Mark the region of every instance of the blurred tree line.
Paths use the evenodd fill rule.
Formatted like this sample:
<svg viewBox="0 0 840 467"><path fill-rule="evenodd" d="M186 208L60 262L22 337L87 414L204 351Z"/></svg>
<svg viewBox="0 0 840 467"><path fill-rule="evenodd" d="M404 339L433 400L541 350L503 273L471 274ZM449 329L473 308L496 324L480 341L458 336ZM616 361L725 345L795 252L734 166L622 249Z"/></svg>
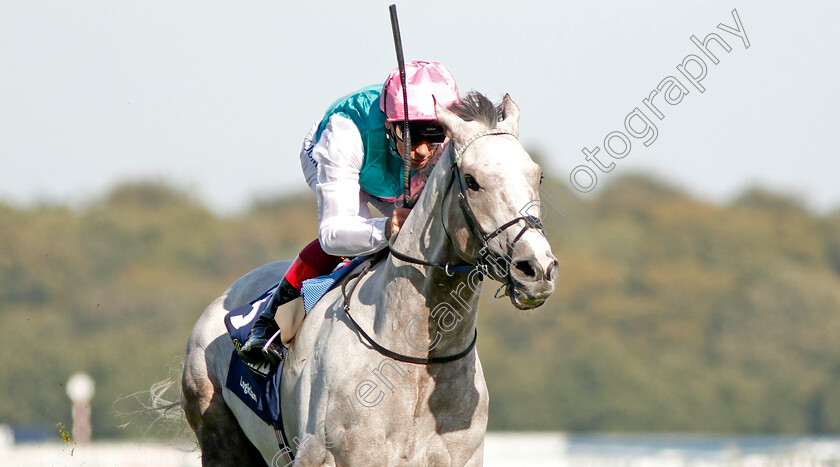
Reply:
<svg viewBox="0 0 840 467"><path fill-rule="evenodd" d="M491 394L490 430L534 430L738 433L839 433L840 425L840 213L815 216L794 199L754 188L725 207L696 200L675 188L642 175L618 178L594 200L562 203L566 213L547 205L543 219L561 270L555 294L543 307L531 312L517 312L506 299L491 303L493 284L480 309L478 346ZM70 426L70 408L63 384L73 372L91 373L97 384L93 405L94 438L136 436L144 431L141 423L119 430L118 399L160 381L184 350L189 330L201 311L235 279L264 262L293 257L316 233L316 206L311 194L255 202L246 213L219 218L178 188L152 182L124 184L81 211L54 204L19 210L0 202L0 326L6 339L0 350L0 424ZM546 179L544 187L560 186L561 181Z"/></svg>

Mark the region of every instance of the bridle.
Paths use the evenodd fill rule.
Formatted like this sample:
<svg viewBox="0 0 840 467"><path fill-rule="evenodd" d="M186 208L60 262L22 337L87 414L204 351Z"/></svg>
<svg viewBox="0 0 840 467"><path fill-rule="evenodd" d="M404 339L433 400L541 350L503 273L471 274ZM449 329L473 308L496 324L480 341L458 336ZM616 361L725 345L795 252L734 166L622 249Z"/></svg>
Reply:
<svg viewBox="0 0 840 467"><path fill-rule="evenodd" d="M496 128L480 131L469 138L460 146L452 151L452 164L453 176L450 182L450 186L456 179L458 187L458 202L467 224L473 236L481 242L482 247L479 251L481 257L474 267L483 267L486 272L492 264L495 269L496 275L502 277L502 268L507 267L506 279L500 291L504 288L510 289L513 285L513 280L510 269L512 254L516 244L528 229L535 229L545 237L543 226L539 217L528 215L519 216L505 223L489 234L484 233L468 201L459 168L457 164L464 152L473 142L482 137L493 135L509 135L519 139L516 134L508 130ZM508 245L507 251L504 255L494 252L490 247L489 242L509 228L521 222L525 220L525 224L520 231Z"/></svg>
<svg viewBox="0 0 840 467"><path fill-rule="evenodd" d="M537 216L525 215L517 217L501 225L490 234L486 234L481 227L467 199L465 187L457 164L464 152L473 142L482 137L494 135L510 135L518 139L517 134L505 129L495 128L481 131L473 135L458 147L450 150L452 175L441 203L441 208L445 203L445 199L457 179L458 202L470 232L481 244L479 260L474 264L433 263L406 255L390 247L390 254L402 261L442 270L450 277L456 274L466 274L478 270L480 280L493 269L497 277L504 277L505 281L495 295L499 299L501 290L511 291L514 284L511 271L511 258L516 244L528 229L534 229L545 235L541 221ZM457 354L440 357L419 358L399 354L383 347L374 341L350 315L350 299L356 286L380 255L376 254L360 272L349 277L342 286L345 313L367 342L380 353L390 358L409 363L422 364L445 363L460 359L469 354L473 349L477 340L477 329L471 343L467 348ZM490 247L489 242L520 221L525 221L525 225L509 244L505 255L494 252ZM345 287L353 278L357 278L348 292ZM507 271L503 276L501 271L506 265Z"/></svg>
<svg viewBox="0 0 840 467"><path fill-rule="evenodd" d="M391 254L398 259L407 262L435 268L445 271L450 277L457 273L469 273L476 269L483 274L488 274L492 265L495 269L496 275L501 277L500 268L509 264L515 245L528 229L532 228L545 235L541 220L535 216L526 215L517 217L505 223L489 234L484 233L467 199L466 192L459 169L457 164L464 152L473 142L482 137L493 135L509 135L519 139L516 134L508 130L495 128L481 131L475 134L450 152L451 158L451 167L453 172L444 194L444 199L441 205L445 204L445 198L451 190L453 185L457 180L459 206L472 235L481 242L480 259L473 265L454 265L450 263L434 263L411 257L391 248ZM503 255L492 251L489 242L509 228L524 220L526 224L515 237L513 241L508 243L508 251ZM503 287L512 285L512 279L508 266L508 272L505 276L506 281Z"/></svg>

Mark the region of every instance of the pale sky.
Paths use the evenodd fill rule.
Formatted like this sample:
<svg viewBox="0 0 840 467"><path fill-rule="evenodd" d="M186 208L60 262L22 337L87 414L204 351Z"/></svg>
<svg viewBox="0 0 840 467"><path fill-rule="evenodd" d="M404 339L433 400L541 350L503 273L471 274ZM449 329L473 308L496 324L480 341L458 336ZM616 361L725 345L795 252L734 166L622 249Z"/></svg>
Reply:
<svg viewBox="0 0 840 467"><path fill-rule="evenodd" d="M22 206L45 200L83 205L122 181L160 177L186 189L219 213L233 212L248 205L253 198L306 190L298 159L300 143L307 130L334 99L365 85L382 82L396 62L386 1L236 2L198 1L74 1L0 0L0 200ZM521 108L521 138L526 147L540 150L553 174L568 180L573 168L588 163L599 178L589 197L622 173L652 172L697 197L724 202L754 184L794 194L819 211L840 207L840 160L835 139L839 105L840 45L837 34L840 4L833 2L707 1L561 1L537 2L429 0L397 3L407 59L439 60L452 70L463 92L475 88L497 102L508 91ZM615 130L628 134L623 121L636 106L654 120L658 135L649 147L633 137L630 153L618 160L604 153L604 138ZM681 79L689 91L677 105L659 102L664 120L655 119L642 102L668 75ZM701 94L676 68L689 55L700 55L708 66ZM714 31L732 48L729 53L714 45L709 46L720 61L716 66L689 40L693 34L701 40ZM601 162L616 164L610 173L599 172L580 150L598 146ZM750 44L716 26L736 26L731 10L736 9Z"/></svg>

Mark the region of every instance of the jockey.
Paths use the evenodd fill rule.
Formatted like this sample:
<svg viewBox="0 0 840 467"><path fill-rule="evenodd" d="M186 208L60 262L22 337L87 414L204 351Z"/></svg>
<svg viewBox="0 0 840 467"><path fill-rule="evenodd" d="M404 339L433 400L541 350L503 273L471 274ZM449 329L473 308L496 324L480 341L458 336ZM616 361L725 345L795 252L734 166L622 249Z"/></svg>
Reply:
<svg viewBox="0 0 840 467"><path fill-rule="evenodd" d="M386 248L390 237L398 232L410 210L396 206L403 194L403 141L404 101L399 69L394 69L383 84L363 88L334 102L320 121L315 123L304 139L300 156L302 169L307 182L317 197L319 225L318 238L304 247L281 281L269 304L255 322L249 338L238 352L246 362L258 363L264 360L275 363L282 359L278 343L265 348L265 344L279 329L275 317L277 307L298 298L303 280L331 273L344 257L364 256ZM458 88L452 75L442 64L435 62L415 61L404 64L408 92L412 196L421 189L425 181L420 171L431 167L440 155L445 136L444 130L436 121L434 102L449 106L459 101ZM387 216L379 218L372 217L368 203Z"/></svg>

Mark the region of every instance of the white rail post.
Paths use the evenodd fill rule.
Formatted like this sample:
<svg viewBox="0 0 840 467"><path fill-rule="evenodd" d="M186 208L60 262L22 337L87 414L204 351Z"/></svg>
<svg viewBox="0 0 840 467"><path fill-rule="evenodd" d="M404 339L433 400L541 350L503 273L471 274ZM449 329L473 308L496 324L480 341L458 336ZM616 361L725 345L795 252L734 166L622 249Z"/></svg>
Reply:
<svg viewBox="0 0 840 467"><path fill-rule="evenodd" d="M66 390L68 396L72 402L72 429L73 437L78 444L86 444L90 442L92 432L90 402L94 393L94 381L89 375L82 373L76 373L70 377L67 383Z"/></svg>

